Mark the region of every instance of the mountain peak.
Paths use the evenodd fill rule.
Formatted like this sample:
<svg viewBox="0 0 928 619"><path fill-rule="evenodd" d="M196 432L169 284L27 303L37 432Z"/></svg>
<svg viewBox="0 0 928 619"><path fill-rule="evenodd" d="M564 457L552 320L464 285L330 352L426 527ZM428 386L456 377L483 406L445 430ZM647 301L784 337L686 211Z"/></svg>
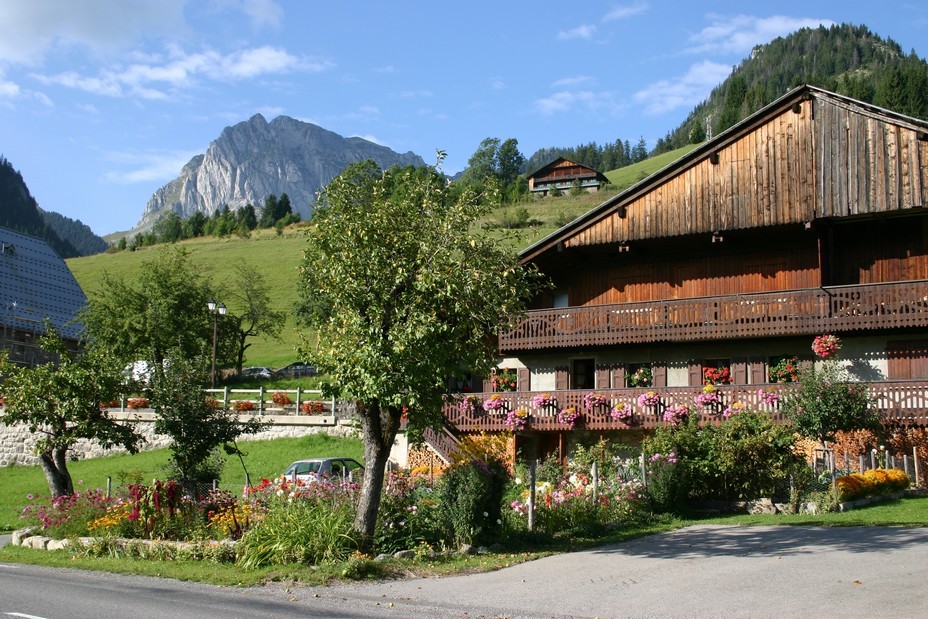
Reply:
<svg viewBox="0 0 928 619"><path fill-rule="evenodd" d="M251 204L259 209L268 195L288 195L295 211L305 218L310 215L319 190L351 163L371 159L384 168L394 166L425 166L423 159L411 152L401 154L361 138L346 138L316 125L281 115L269 122L260 114L255 114L247 120L225 128L209 146L205 154L195 156L184 167L178 177L157 190L147 204L137 228L148 229L164 214L172 210L184 219L199 211L208 217L226 204L232 210Z"/></svg>

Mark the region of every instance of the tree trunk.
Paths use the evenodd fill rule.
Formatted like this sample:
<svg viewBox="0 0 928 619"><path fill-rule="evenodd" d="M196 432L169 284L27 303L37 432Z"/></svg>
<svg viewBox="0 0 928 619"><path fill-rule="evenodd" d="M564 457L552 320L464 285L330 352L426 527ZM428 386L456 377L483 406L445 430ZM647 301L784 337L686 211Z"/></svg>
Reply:
<svg viewBox="0 0 928 619"><path fill-rule="evenodd" d="M67 450L63 448L56 448L52 450L44 452L40 455L40 463L46 478L49 490L53 498L61 496L67 496L73 494L73 484L70 474L67 469L66 460L66 456Z"/></svg>
<svg viewBox="0 0 928 619"><path fill-rule="evenodd" d="M359 402L358 406L365 456L365 467L354 525L354 529L361 537L362 548L369 549L372 545L380 503L387 461L400 424L401 411L390 408L382 409L377 401L372 402Z"/></svg>

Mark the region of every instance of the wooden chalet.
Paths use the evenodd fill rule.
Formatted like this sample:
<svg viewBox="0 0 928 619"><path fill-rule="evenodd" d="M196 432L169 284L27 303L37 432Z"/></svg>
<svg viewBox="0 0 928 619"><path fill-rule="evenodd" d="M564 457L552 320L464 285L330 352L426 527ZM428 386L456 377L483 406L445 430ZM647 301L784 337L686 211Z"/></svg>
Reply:
<svg viewBox="0 0 928 619"><path fill-rule="evenodd" d="M853 378L871 383L875 406L890 423L925 426L928 413L928 123L809 86L802 85L703 145L523 251L523 263L535 265L553 280L554 289L540 296L527 316L499 338L500 368L517 374L517 391L502 393L508 409L525 408L531 416L526 435L544 453L565 449L578 431L645 430L661 423L661 408L677 402L711 419L736 400L779 417L778 403L765 401L765 394L791 385L770 383L769 369L784 358L813 359L811 345L816 334L837 334L844 344L840 356ZM505 429L505 417L449 402L444 415L457 432ZM705 381L705 368L726 369L731 381L717 386L723 403L714 411L693 405ZM557 411L569 405L583 413L583 422L573 429L557 420ZM611 406L624 402L635 415L627 423L610 417ZM661 405L642 408L637 398L650 389L659 395ZM589 410L582 400L592 390L606 397L607 403ZM557 404L538 409L531 399L546 391ZM630 377L650 374L650 384L633 386ZM478 402L491 394L477 393Z"/></svg>
<svg viewBox="0 0 928 619"><path fill-rule="evenodd" d="M555 192L567 192L575 187L579 187L583 191L590 193L599 191L602 186L608 183L608 179L600 172L592 168L564 158L560 157L536 171L528 177L528 181L530 193L544 197Z"/></svg>
<svg viewBox="0 0 928 619"><path fill-rule="evenodd" d="M64 261L44 240L0 227L0 348L8 351L11 362L32 366L49 360L47 355L38 347L37 339L45 333L46 321L53 326L68 345L77 347L80 337L81 326L74 322L78 312L86 303L86 297Z"/></svg>

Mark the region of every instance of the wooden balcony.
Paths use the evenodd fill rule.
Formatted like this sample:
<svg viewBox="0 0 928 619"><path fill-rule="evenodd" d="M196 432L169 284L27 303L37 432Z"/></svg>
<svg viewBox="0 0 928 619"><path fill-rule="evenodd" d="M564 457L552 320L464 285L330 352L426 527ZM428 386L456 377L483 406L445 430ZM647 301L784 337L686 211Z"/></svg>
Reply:
<svg viewBox="0 0 928 619"><path fill-rule="evenodd" d="M735 339L787 335L809 335L817 333L928 326L928 279L904 282L821 288L778 292L549 309L532 311L512 330L499 336L500 352L641 343Z"/></svg>
<svg viewBox="0 0 928 619"><path fill-rule="evenodd" d="M472 412L460 404L465 395L474 396L481 404L493 394L488 393L474 394L462 394L448 401L443 408L444 417L458 432L505 431L506 411L524 408L530 415L528 429L540 431L570 431L568 426L557 421L558 410L571 406L583 413L582 422L576 427L596 431L642 429L651 429L665 424L662 417L664 408L674 405L685 405L705 423L717 423L724 419L724 410L734 402L744 403L747 408L768 412L778 424L786 421L777 402L764 402L765 393L775 392L781 396L796 386L788 383L772 385L719 385L720 403L704 409L696 404L696 396L702 392L699 387L672 387L650 388L660 396L660 404L655 407L640 407L637 398L648 389L595 390L607 398L608 403L592 410L584 408L583 399L590 391L552 391L547 393L555 398L557 404L540 410L532 405L532 398L540 392L509 392L500 394L506 404L502 412L487 412L479 405ZM873 406L879 413L885 424L893 426L928 426L928 380L874 382L869 388ZM613 419L610 415L611 407L622 402L633 412L632 422L624 423Z"/></svg>

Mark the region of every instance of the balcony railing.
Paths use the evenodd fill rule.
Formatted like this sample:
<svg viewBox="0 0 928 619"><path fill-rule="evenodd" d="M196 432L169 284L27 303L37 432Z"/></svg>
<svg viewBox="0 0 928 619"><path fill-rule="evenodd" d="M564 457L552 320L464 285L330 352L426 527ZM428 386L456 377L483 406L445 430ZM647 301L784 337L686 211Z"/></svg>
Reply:
<svg viewBox="0 0 928 619"><path fill-rule="evenodd" d="M723 411L737 401L750 409L768 412L777 423L785 422L785 418L770 394L775 393L781 397L796 387L792 383L772 385L718 385L719 403L706 408L696 405L696 398L703 390L698 387L661 387L649 388L660 397L660 403L652 408L639 406L638 397L650 389L595 390L607 399L607 403L592 409L584 408L583 399L591 390L571 390L546 392L556 400L554 405L540 409L533 406L531 399L540 392L510 392L499 394L505 402L504 408L496 412L487 412L479 405L494 394L486 393L461 395L448 401L443 408L444 417L460 432L508 430L505 423L507 411L523 408L530 414L528 429L543 431L565 431L571 428L556 419L560 409L573 406L584 415L579 427L591 430L651 429L665 424L662 413L668 406L685 405L705 423L717 423L724 419ZM871 406L878 411L885 424L896 426L928 426L928 381L878 381L870 384ZM632 421L626 423L613 419L609 413L617 403L624 403L633 414ZM477 403L474 411L460 404L465 396L473 396Z"/></svg>
<svg viewBox="0 0 928 619"><path fill-rule="evenodd" d="M747 338L793 334L805 335L824 332L928 326L928 279L908 282L834 287L777 292L549 309L532 311L510 331L499 336L499 347L502 352L525 350L655 342Z"/></svg>

